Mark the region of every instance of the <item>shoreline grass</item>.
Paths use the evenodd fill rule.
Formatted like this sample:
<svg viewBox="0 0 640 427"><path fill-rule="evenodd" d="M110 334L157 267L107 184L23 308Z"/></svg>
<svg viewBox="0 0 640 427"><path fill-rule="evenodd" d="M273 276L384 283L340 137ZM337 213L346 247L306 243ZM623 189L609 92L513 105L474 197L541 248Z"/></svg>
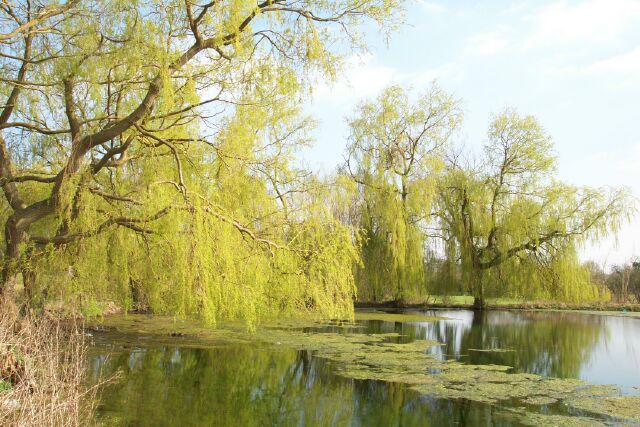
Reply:
<svg viewBox="0 0 640 427"><path fill-rule="evenodd" d="M74 322L64 321L43 316L19 315L10 304L0 303L0 426L83 426L92 425L96 393L96 387L86 387L85 377L87 372L86 361L87 344L82 328Z"/></svg>

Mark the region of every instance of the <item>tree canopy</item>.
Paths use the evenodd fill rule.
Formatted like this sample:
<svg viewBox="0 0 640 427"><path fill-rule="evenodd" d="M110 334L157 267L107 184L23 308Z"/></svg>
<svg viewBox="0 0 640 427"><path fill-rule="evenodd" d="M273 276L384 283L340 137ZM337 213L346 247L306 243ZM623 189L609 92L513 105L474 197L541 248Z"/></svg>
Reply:
<svg viewBox="0 0 640 427"><path fill-rule="evenodd" d="M624 189L615 190L580 188L560 182L555 175L556 165L550 138L533 116L521 116L511 109L492 118L482 158L476 165L464 165L454 157L440 183L436 214L444 231L449 256L455 256L460 262L464 278L476 300L476 305L483 306L485 295L501 296L508 295L575 301L600 299L599 290L592 285L588 271L580 262L576 251L582 243L616 231L622 222L628 218L633 208L628 195Z"/></svg>
<svg viewBox="0 0 640 427"><path fill-rule="evenodd" d="M352 312L353 281L338 271L351 267L355 253L351 233L316 206L323 188L291 165L292 148L302 141L310 124L297 107L310 88L312 75L335 77L344 47L364 48L359 27L371 20L386 31L396 27L402 0L287 0L194 2L190 0L80 1L61 3L53 1L12 1L1 4L0 54L2 107L0 111L0 177L4 196L5 248L3 255L3 294L10 296L21 282L29 302L58 293L88 300L117 296L129 306L135 303L180 313L197 312L212 320L223 317L243 317L251 321L261 314L291 309L346 315Z"/></svg>
<svg viewBox="0 0 640 427"><path fill-rule="evenodd" d="M364 238L362 251L363 265L357 272L360 294L376 301L391 297L400 302L408 296L424 295L425 289L424 255L425 236L421 226L429 219L436 175L442 167L442 158L444 146L460 123L462 114L458 103L453 97L434 85L416 100L412 100L406 90L399 86L392 86L384 90L375 101L365 102L359 107L350 122L351 133L347 153L346 169L359 188L361 199L360 226L363 230Z"/></svg>
<svg viewBox="0 0 640 427"><path fill-rule="evenodd" d="M54 302L99 314L107 300L125 307L182 315L196 314L210 321L242 318L252 327L261 317L297 313L346 318L353 316L353 299L403 301L424 297L433 286L434 269L427 252L436 240L445 246L441 269L462 272L462 280L482 306L486 295L528 295L570 300L602 298L576 254L584 241L616 230L632 209L625 192L572 187L556 179L551 140L534 118L508 111L493 118L482 160L473 164L449 155L451 141L463 122L460 102L434 84L420 95L399 86L388 87L374 100L363 101L349 119L346 163L338 174L323 178L302 167L297 154L310 143L314 120L304 115L302 106L320 79L336 79L345 54L366 48L363 31L374 26L387 33L401 24L403 0L233 0L196 2L191 0L82 1L14 0L0 3L0 180L4 242L0 288L1 297L38 310Z"/></svg>

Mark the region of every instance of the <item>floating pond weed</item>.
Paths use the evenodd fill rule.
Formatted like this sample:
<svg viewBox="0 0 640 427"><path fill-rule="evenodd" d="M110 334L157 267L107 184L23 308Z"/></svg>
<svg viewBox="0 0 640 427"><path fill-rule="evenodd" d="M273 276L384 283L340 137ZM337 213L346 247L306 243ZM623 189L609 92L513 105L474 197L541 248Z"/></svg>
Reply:
<svg viewBox="0 0 640 427"><path fill-rule="evenodd" d="M400 384L418 393L440 399L468 401L500 407L522 405L524 413L522 423L532 425L597 425L602 420L620 420L626 422L640 422L640 397L621 397L616 387L589 384L578 379L545 377L537 374L512 372L511 366L486 364L482 365L467 364L454 360L443 360L427 351L443 344L432 340L409 340L399 332L366 333L367 329L354 327L364 325L364 318L371 320L384 318L383 313L373 312L358 312L356 322L318 321L307 319L300 321L282 321L260 324L254 333L248 332L242 323L222 323L215 330L195 321L145 316L111 317L104 319L104 325L116 328L120 331L141 334L154 334L164 341L180 339L179 345L214 345L228 343L257 343L309 352L318 358L327 360L338 375L351 380L369 380ZM540 407L550 406L572 410L566 415L539 415ZM393 314L391 322L409 323L417 321L414 315ZM511 351L507 349L494 349L491 351ZM421 321L427 321L423 315Z"/></svg>

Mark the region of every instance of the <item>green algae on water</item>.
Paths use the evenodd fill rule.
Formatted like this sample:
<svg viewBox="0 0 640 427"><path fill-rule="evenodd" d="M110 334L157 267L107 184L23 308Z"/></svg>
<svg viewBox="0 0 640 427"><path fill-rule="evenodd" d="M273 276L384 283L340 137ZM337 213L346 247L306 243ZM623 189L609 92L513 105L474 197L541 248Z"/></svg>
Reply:
<svg viewBox="0 0 640 427"><path fill-rule="evenodd" d="M439 345L436 341L418 340L407 343L385 343L384 335L368 334L307 333L293 331L269 330L259 334L261 340L313 352L315 356L337 362L336 368L339 374L348 378L376 380L402 383L421 393L447 399L461 399L492 404L515 398L547 403L579 396L587 398L611 395L614 391L608 387L590 386L581 380L548 378L533 374L519 373L509 373L510 367L499 365L468 365L453 361L442 361L425 352L427 348Z"/></svg>
<svg viewBox="0 0 640 427"><path fill-rule="evenodd" d="M499 406L517 400L532 407L524 410L527 416L525 423L532 425L600 425L593 417L612 418L633 422L639 421L640 398L620 397L616 387L590 385L580 380L551 378L527 373L510 373L511 367L502 365L480 365L464 364L454 360L440 360L426 350L442 344L431 340L416 340L404 343L389 342L402 336L395 332L378 334L349 331L350 323L338 323L346 327L331 331L315 330L319 327L336 326L335 322L308 321L296 322L279 322L258 327L254 334L248 333L241 324L221 324L215 330L193 321L143 316L106 318L104 324L122 331L153 335L165 342L169 340L182 346L204 346L225 343L260 343L310 352L316 357L329 360L338 374L349 379L374 380L402 384L422 394L444 399L459 399ZM566 417L572 422L564 422L564 416L538 415L539 406L553 404L571 408L589 415L589 424L581 418ZM389 313L361 312L356 317L379 320ZM410 315L394 315L393 319L409 322L416 319Z"/></svg>
<svg viewBox="0 0 640 427"><path fill-rule="evenodd" d="M610 396L597 399L581 397L573 398L566 401L567 405L573 408L588 412L614 417L622 418L640 423L640 396Z"/></svg>
<svg viewBox="0 0 640 427"><path fill-rule="evenodd" d="M412 323L427 322L431 322L444 319L440 317L428 316L411 313L390 313L382 311L356 311L355 316L355 320L366 321L374 320L388 322Z"/></svg>
<svg viewBox="0 0 640 427"><path fill-rule="evenodd" d="M593 405L585 412L601 417L612 417L633 422L635 415L622 406L621 400L615 400L617 407L610 405L604 410L596 401L612 398L618 393L615 387L590 385L581 380L552 378L526 373L510 373L511 367L500 365L477 365L465 364L455 361L442 361L425 351L430 347L440 345L437 341L417 340L406 343L387 343L384 334L362 334L312 333L295 331L269 330L268 333L259 333L260 339L298 349L311 351L317 357L336 362L335 368L339 374L347 378L401 383L420 393L444 399L460 399L499 406L514 399L518 399L528 405L539 406L559 403L566 406L570 399L580 403L571 404L577 409L583 409L588 401ZM544 415L528 418L526 422L531 425L602 425L598 420L588 418ZM572 422L564 422L566 417Z"/></svg>
<svg viewBox="0 0 640 427"><path fill-rule="evenodd" d="M525 411L524 408L505 408L504 411L510 415L515 420L525 425L532 426L551 426L574 427L603 427L607 424L597 420L580 416L558 415L552 415Z"/></svg>
<svg viewBox="0 0 640 427"><path fill-rule="evenodd" d="M553 404L557 402L557 400L553 398L545 396L532 396L525 399L523 399L523 402L530 405L534 405L538 406L547 405Z"/></svg>
<svg viewBox="0 0 640 427"><path fill-rule="evenodd" d="M254 337L247 333L244 325L239 322L220 325L216 328L211 328L199 320L183 319L167 316L129 315L115 315L93 320L86 329L95 331L108 330L113 337L125 339L133 339L137 337L148 337L151 344L171 344L186 347L207 347L237 343L248 343L255 342Z"/></svg>

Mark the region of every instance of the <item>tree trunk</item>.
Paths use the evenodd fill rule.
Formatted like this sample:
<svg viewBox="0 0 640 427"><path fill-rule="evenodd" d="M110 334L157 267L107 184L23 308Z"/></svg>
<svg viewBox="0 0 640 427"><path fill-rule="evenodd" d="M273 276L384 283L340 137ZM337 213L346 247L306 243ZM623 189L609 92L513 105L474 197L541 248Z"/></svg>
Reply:
<svg viewBox="0 0 640 427"><path fill-rule="evenodd" d="M403 228L402 229L404 235L401 238L404 242L402 261L402 266L397 273L397 288L395 300L396 305L400 307L404 306L406 302L405 294L405 290L408 285L407 280L407 270L410 265L408 258L409 255L407 247L407 230L408 226L407 201L408 192L407 191L407 180L404 174L401 179L401 219Z"/></svg>
<svg viewBox="0 0 640 427"><path fill-rule="evenodd" d="M24 302L29 306L38 296L36 287L36 273L24 258L28 258L29 249L25 252L25 244L28 239L27 228L24 219L15 213L7 219L5 226L5 250L3 262L2 276L0 286L0 294L4 301L11 301L15 299L14 294L22 276L22 283L24 291Z"/></svg>
<svg viewBox="0 0 640 427"><path fill-rule="evenodd" d="M472 292L474 297L473 310L486 310L486 302L484 296L484 290L482 278L482 270L478 270L473 272L472 279Z"/></svg>
<svg viewBox="0 0 640 427"><path fill-rule="evenodd" d="M0 285L0 294L7 300L11 299L16 286L18 282L18 277L20 273L20 246L24 239L25 235L24 231L18 227L18 221L14 213L7 221L5 225L5 239L6 245L4 257L4 263L2 271L2 282Z"/></svg>
<svg viewBox="0 0 640 427"><path fill-rule="evenodd" d="M31 308L42 309L44 306L44 302L46 299L46 295L39 289L37 287L36 277L37 277L35 269L30 265L31 251L27 251L26 260L21 260L21 269L25 301L25 308Z"/></svg>
<svg viewBox="0 0 640 427"><path fill-rule="evenodd" d="M473 309L476 310L484 310L487 308L485 299L481 296L475 296L474 298Z"/></svg>

